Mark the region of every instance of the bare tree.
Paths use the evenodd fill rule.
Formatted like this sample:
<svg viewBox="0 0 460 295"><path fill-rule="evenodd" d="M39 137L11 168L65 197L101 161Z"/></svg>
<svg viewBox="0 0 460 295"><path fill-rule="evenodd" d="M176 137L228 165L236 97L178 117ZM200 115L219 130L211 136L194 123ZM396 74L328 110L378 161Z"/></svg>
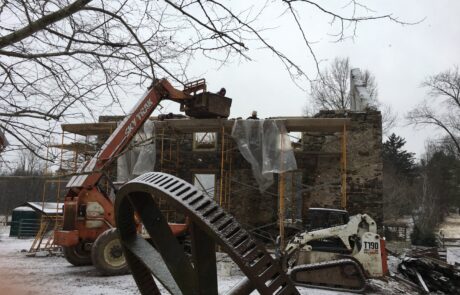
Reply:
<svg viewBox="0 0 460 295"><path fill-rule="evenodd" d="M333 110L345 110L350 109L350 73L351 69L348 56L347 58L335 58L327 69L321 71L321 78L311 84L311 89L310 94L316 107L320 109ZM371 98L371 104L375 104L377 98L378 92L377 86L374 75L368 70L365 70L362 77Z"/></svg>
<svg viewBox="0 0 460 295"><path fill-rule="evenodd" d="M346 110L350 109L351 100L350 85L351 65L348 57L346 58L335 58L328 67L320 72L320 78L311 83L310 95L314 110L324 109L327 110ZM381 109L382 115L382 129L385 134L389 132L395 125L397 121L397 115L393 110L391 106L379 102L378 97L378 89L375 77L367 68L362 74L362 78L368 91L370 97L369 106Z"/></svg>
<svg viewBox="0 0 460 295"><path fill-rule="evenodd" d="M75 0L29 1L1 1L0 9L0 126L10 141L9 149L25 147L37 154L54 129L57 121L67 120L73 117L90 116L102 109L120 103L121 99L129 95L131 89L148 86L155 77L169 77L180 84L187 81L187 68L192 57L199 55L221 63L227 62L236 57L250 60L249 49L262 47L271 52L281 61L292 78L309 78L301 65L289 57L266 39L265 27L257 25L257 19L262 17L267 7L278 9L283 17L290 18L305 44L305 53L317 63L316 56L304 28L301 11L312 10L325 15L335 30L334 39L338 41L355 36L357 24L365 21L384 20L402 23L391 15L379 15L358 1L351 1L347 6L336 11L314 1L294 1L282 0L263 3L245 1L244 5L212 0L161 1L119 0L108 1L98 0Z"/></svg>
<svg viewBox="0 0 460 295"><path fill-rule="evenodd" d="M398 120L399 118L398 114L393 108L390 104L388 104L377 101L378 105L379 110L380 109L382 116L382 133L388 135L393 128L398 124Z"/></svg>
<svg viewBox="0 0 460 295"><path fill-rule="evenodd" d="M2 152L5 148L9 144L8 141L5 136L2 130L0 128L0 152Z"/></svg>
<svg viewBox="0 0 460 295"><path fill-rule="evenodd" d="M36 156L36 153L34 153L27 149L22 149L24 150L19 151L19 154L18 161L16 169L19 175L32 175L38 173L43 173L43 162L40 158Z"/></svg>
<svg viewBox="0 0 460 295"><path fill-rule="evenodd" d="M419 167L419 176L416 184L417 190L415 203L419 207L416 213L415 223L416 231L414 237L419 240L434 240L434 233L437 226L449 212L449 208L458 208L460 201L458 197L460 193L460 188L458 185L460 181L460 159L456 151L452 153L451 141L443 139L442 141L434 140L428 141L425 148L426 152L422 157Z"/></svg>
<svg viewBox="0 0 460 295"><path fill-rule="evenodd" d="M434 126L443 131L448 137L451 144L455 147L457 155L460 156L460 76L458 66L455 66L451 69L429 77L421 85L428 88L428 92L432 99L424 101L407 114L407 118L411 124L414 124L415 126L428 125Z"/></svg>

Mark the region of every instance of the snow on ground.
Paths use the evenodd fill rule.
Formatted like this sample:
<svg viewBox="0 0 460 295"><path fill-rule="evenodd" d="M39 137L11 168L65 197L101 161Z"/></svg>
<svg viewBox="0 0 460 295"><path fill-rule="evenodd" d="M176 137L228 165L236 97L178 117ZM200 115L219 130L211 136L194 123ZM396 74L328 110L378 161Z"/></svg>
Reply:
<svg viewBox="0 0 460 295"><path fill-rule="evenodd" d="M455 265L457 264L460 265L460 247L448 247L446 250L446 260L448 264Z"/></svg>
<svg viewBox="0 0 460 295"><path fill-rule="evenodd" d="M452 214L447 216L443 222L439 227L439 234L442 238L449 239L453 239L444 243L444 247L445 245L446 251L446 257L447 263L452 264L450 265L460 264L460 214Z"/></svg>
<svg viewBox="0 0 460 295"><path fill-rule="evenodd" d="M5 236L7 236L8 235L10 230L10 226L4 226L0 225L0 237Z"/></svg>
<svg viewBox="0 0 460 295"><path fill-rule="evenodd" d="M74 267L67 263L63 257L26 257L25 253L20 250L28 250L33 240L27 239L23 240L2 236L0 239L0 277L1 285L15 290L16 294L48 294L52 295L71 294L138 294L137 289L131 276L107 277L102 277L97 274L93 267ZM3 294L10 294L7 292L0 292Z"/></svg>
<svg viewBox="0 0 460 295"><path fill-rule="evenodd" d="M454 239L460 239L460 215L456 214L452 214L448 216L447 216L439 227L439 234L445 238Z"/></svg>
<svg viewBox="0 0 460 295"><path fill-rule="evenodd" d="M78 267L71 266L63 257L27 257L26 252L30 247L33 240L29 239L8 238L9 229L0 227L0 294L17 295L79 295L83 294L90 295L123 295L140 294L131 275L111 277L100 276L92 266ZM219 293L223 294L237 284L244 277L240 276L232 276L228 277L220 276L219 281ZM386 292L390 285L384 281L372 280L373 292L368 294L398 294L397 289ZM331 291L316 289L299 288L300 294L323 295L331 295L335 294L350 295L354 293Z"/></svg>

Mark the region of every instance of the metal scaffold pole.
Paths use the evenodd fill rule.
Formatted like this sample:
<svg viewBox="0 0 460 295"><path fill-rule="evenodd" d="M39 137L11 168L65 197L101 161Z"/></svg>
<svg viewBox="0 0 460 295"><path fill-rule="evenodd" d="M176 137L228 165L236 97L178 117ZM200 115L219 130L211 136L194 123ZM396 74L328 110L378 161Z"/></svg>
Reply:
<svg viewBox="0 0 460 295"><path fill-rule="evenodd" d="M281 152L280 163L279 184L279 227L280 245L281 249L283 249L285 244L285 229L284 225L285 217L285 208L284 204L285 198L284 194L285 190L285 172L283 172L284 168L284 141L282 137L282 134L280 134L280 144Z"/></svg>
<svg viewBox="0 0 460 295"><path fill-rule="evenodd" d="M285 174L284 172L279 174L279 226L280 240L280 244L281 248L283 248L285 243L284 244L285 234L284 221L285 217L284 210L285 212L284 200L285 180Z"/></svg>
<svg viewBox="0 0 460 295"><path fill-rule="evenodd" d="M219 205L222 206L223 200L223 195L224 175L224 163L225 157L224 159L225 151L225 129L226 128L222 127L221 132L221 164L220 175L220 179L219 192L220 190L219 197Z"/></svg>
<svg viewBox="0 0 460 295"><path fill-rule="evenodd" d="M347 207L347 132L346 125L343 125L343 128L341 144L341 207L344 209L348 208Z"/></svg>

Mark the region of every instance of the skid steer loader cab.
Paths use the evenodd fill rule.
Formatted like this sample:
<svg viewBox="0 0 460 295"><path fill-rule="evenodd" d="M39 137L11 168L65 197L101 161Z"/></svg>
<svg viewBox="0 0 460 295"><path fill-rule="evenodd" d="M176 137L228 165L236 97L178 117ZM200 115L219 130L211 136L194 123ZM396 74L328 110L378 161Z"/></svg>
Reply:
<svg viewBox="0 0 460 295"><path fill-rule="evenodd" d="M304 221L304 230L311 231L347 224L349 220L349 215L347 211L338 209L322 208L309 208L307 212L306 217Z"/></svg>

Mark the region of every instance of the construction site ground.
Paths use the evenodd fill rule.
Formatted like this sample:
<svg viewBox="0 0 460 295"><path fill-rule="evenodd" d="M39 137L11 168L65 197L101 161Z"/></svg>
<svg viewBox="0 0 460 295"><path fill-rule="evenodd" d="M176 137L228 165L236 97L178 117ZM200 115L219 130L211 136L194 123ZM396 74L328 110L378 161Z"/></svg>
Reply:
<svg viewBox="0 0 460 295"><path fill-rule="evenodd" d="M82 294L93 295L123 295L140 294L131 275L108 277L100 276L92 266L78 267L71 266L62 256L55 256L27 257L26 253L32 243L33 239L20 239L8 237L8 227L0 227L0 294L17 295L62 295ZM371 288L367 294L412 294L407 287L392 280L387 281L373 280L370 282ZM243 278L240 274L228 276L219 275L219 293L224 294ZM307 288L299 288L300 294L325 295L340 294L345 295L353 293L331 291Z"/></svg>

